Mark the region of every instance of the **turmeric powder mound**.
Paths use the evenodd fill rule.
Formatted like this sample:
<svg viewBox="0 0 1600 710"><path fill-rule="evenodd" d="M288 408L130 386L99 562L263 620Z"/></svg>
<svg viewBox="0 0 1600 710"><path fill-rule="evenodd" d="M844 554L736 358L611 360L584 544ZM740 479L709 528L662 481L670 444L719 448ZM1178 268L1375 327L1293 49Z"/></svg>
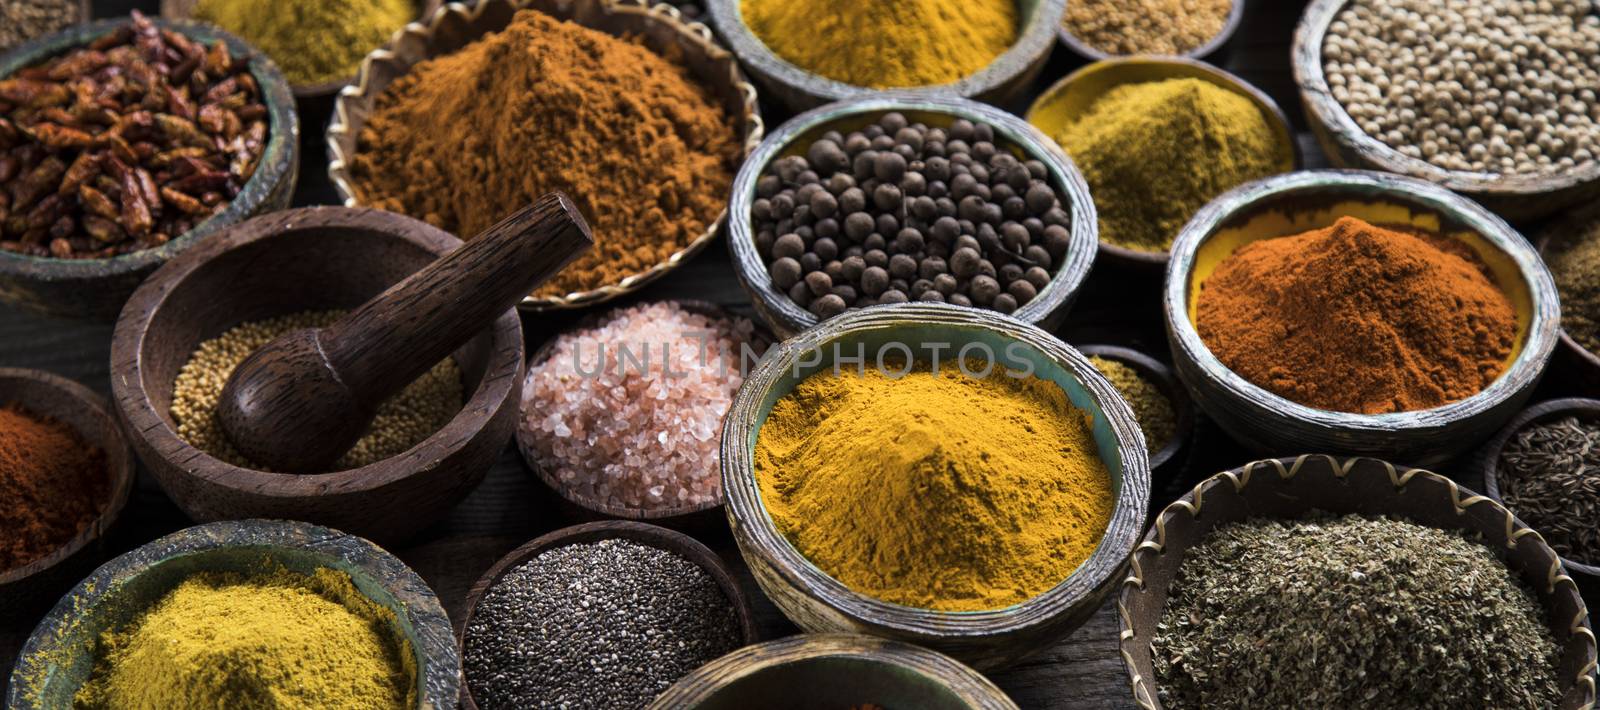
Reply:
<svg viewBox="0 0 1600 710"><path fill-rule="evenodd" d="M1098 456L1089 415L1073 407L1060 387L1046 379L1010 377L998 368L986 378L973 377L946 363L936 375L923 365L898 380L876 370L816 373L777 402L759 432L754 465L763 502L778 529L798 551L823 571L858 592L900 605L948 611L1002 609L1038 596L1066 579L1099 546L1116 500L1107 469ZM966 367L967 372L982 373L982 363Z"/></svg>

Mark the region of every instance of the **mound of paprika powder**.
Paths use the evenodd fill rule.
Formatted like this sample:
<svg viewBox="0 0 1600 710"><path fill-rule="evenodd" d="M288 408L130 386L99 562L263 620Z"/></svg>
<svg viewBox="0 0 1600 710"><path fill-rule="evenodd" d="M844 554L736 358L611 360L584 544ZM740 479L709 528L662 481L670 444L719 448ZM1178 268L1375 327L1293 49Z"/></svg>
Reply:
<svg viewBox="0 0 1600 710"><path fill-rule="evenodd" d="M77 432L61 422L31 414L15 406L0 406L0 573L21 567L47 556L69 542L98 517L109 497L110 483L104 452L88 444Z"/></svg>

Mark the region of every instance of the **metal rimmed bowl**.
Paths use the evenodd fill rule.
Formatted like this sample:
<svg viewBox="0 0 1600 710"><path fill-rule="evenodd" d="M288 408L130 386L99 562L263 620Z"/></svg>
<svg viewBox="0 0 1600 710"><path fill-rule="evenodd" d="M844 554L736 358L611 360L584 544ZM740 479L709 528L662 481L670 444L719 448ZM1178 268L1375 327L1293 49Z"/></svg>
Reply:
<svg viewBox="0 0 1600 710"><path fill-rule="evenodd" d="M102 633L125 627L191 575L204 572L260 573L274 564L304 575L326 568L348 574L357 590L371 601L394 612L393 636L408 643L415 664L414 691L418 710L453 709L460 686L461 664L448 618L433 591L412 569L368 540L299 521L247 520L220 522L183 529L138 548L103 565L62 599L33 631L12 674L6 706L15 710L41 710L74 707L73 697L90 678L96 663Z"/></svg>
<svg viewBox="0 0 1600 710"><path fill-rule="evenodd" d="M253 175L227 207L166 244L106 259L63 259L27 256L0 250L0 300L52 315L111 320L140 282L160 265L218 230L256 215L287 207L294 191L299 165L299 125L293 97L285 78L269 58L240 39L205 23L180 22L151 18L157 26L179 32L189 39L208 44L221 39L234 57L246 58L268 113L269 137ZM126 17L83 24L23 45L0 56L0 78L82 46L130 22Z"/></svg>
<svg viewBox="0 0 1600 710"><path fill-rule="evenodd" d="M951 95L970 98L996 105L1008 104L1026 91L1047 62L1067 0L1018 0L1020 32L1016 42L984 68L953 83L927 87L898 87L897 92L909 91L926 95ZM743 64L767 90L792 111L804 111L830 102L882 93L879 89L853 85L825 77L797 66L778 56L747 26L742 15L741 0L709 0L707 7L718 33L726 39ZM871 32L873 28L859 28L864 32Z"/></svg>
<svg viewBox="0 0 1600 710"><path fill-rule="evenodd" d="M1147 451L1131 411L1109 382L1082 355L1044 331L1007 316L944 304L912 303L870 308L841 315L775 347L742 386L728 415L722 438L721 461L729 521L736 541L758 584L787 617L806 631L865 633L926 646L983 670L1005 666L1066 636L1094 613L1115 584L1143 524L1150 487ZM920 609L886 602L848 588L806 559L777 528L761 500L753 459L759 433L774 404L808 376L832 368L835 345L848 354L861 345L868 363L905 345L914 356L935 342L960 357L984 355L999 366L1028 364L1036 375L1059 385L1073 406L1090 414L1099 456L1108 469L1116 498L1110 521L1096 550L1066 580L1035 598L1004 609L960 612Z"/></svg>
<svg viewBox="0 0 1600 710"><path fill-rule="evenodd" d="M1015 710L1017 706L987 678L947 656L912 645L864 635L838 634L803 634L740 649L699 668L669 688L648 707L652 710L740 710L756 707L772 710L809 710L815 708L859 708L869 704L884 708L918 708L924 710Z"/></svg>
<svg viewBox="0 0 1600 710"><path fill-rule="evenodd" d="M1054 142L1025 122L994 107L959 98L887 93L842 101L809 111L784 123L751 154L735 178L729 212L729 244L740 283L751 298L758 316L780 337L788 337L817 325L819 319L772 285L767 266L756 247L751 215L758 181L770 163L790 155L804 155L808 146L829 130L847 131L860 129L890 112L900 112L913 122L922 122L934 127L947 127L960 118L993 126L997 142L1017 156L1043 162L1071 220L1069 247L1047 286L1012 314L1019 319L1052 330L1063 320L1093 264L1098 226L1088 188L1078 170Z"/></svg>
<svg viewBox="0 0 1600 710"><path fill-rule="evenodd" d="M1576 382L1572 383L1574 390L1590 396L1600 397L1600 353L1589 350L1575 338L1563 327L1560 332L1560 348L1551 372L1568 372L1575 376ZM1600 239L1600 201L1572 212L1567 217L1544 229L1537 242L1539 253L1548 261L1551 251L1576 235L1593 233L1592 239Z"/></svg>
<svg viewBox="0 0 1600 710"><path fill-rule="evenodd" d="M1535 532L1523 525L1502 506L1439 475L1368 458L1338 459L1320 454L1255 462L1208 478L1160 513L1131 557L1129 575L1122 586L1117 606L1121 626L1120 653L1131 680L1133 698L1143 710L1161 710L1154 669L1152 640L1164 612L1170 589L1186 554L1217 527L1250 519L1298 519L1314 512L1390 517L1426 526L1464 532L1485 543L1534 594L1549 617L1550 632L1563 649L1557 671L1565 694L1559 707L1565 710L1588 710L1595 702L1596 645L1582 596L1554 553Z"/></svg>
<svg viewBox="0 0 1600 710"><path fill-rule="evenodd" d="M1185 226L1174 245L1162 298L1175 368L1196 403L1229 434L1257 451L1316 450L1378 456L1419 465L1431 465L1484 441L1521 407L1531 394L1557 342L1558 301L1552 276L1530 244L1501 219L1473 202L1430 183L1397 175L1354 171L1305 171L1273 177L1232 190L1207 205ZM1345 215L1375 223L1413 227L1461 241L1483 260L1516 311L1518 336L1506 370L1486 388L1470 397L1427 410L1377 414L1360 414L1322 410L1291 401L1241 377L1221 363L1201 339L1193 322L1200 288L1221 261L1247 243L1327 227Z"/></svg>
<svg viewBox="0 0 1600 710"><path fill-rule="evenodd" d="M1085 112L1105 93L1121 85L1177 79L1199 79L1249 99L1258 107L1276 135L1288 160L1278 166L1281 173L1298 169L1303 159L1289 121L1283 111L1268 95L1239 77L1204 62L1181 57L1137 56L1103 60L1081 68L1057 82L1039 96L1028 109L1025 118L1047 136L1051 144L1067 124ZM1169 259L1169 252L1150 252L1122 247L1101 239L1097 247L1107 263L1125 267L1134 272L1154 273L1165 267Z"/></svg>
<svg viewBox="0 0 1600 710"><path fill-rule="evenodd" d="M1424 179L1476 200L1512 221L1532 220L1555 213L1566 207L1588 203L1600 196L1600 160L1571 170L1554 170L1544 174L1526 175L1447 170L1421 159L1409 157L1363 131L1332 93L1322 65L1323 47L1331 25L1350 0L1314 0L1307 8L1295 32L1292 50L1292 68L1312 130L1333 166L1386 171Z"/></svg>
<svg viewBox="0 0 1600 710"><path fill-rule="evenodd" d="M748 156L761 141L764 132L755 87L746 81L733 54L719 45L706 25L684 21L677 9L666 3L653 4L643 0L483 0L473 3L449 2L422 23L409 24L383 48L374 51L363 62L355 83L340 91L327 132L328 174L345 206L361 205L349 169L364 124L385 89L419 62L455 51L491 33L504 30L518 10L530 9L614 36L638 36L645 45L658 51L671 48L734 120L740 132L741 155ZM664 261L643 272L623 278L618 283L556 297L527 297L518 306L522 311L533 312L586 308L627 295L666 275L707 247L720 233L726 212L709 221L706 231Z"/></svg>
<svg viewBox="0 0 1600 710"><path fill-rule="evenodd" d="M1230 53L1232 40L1243 18L1246 0L1232 0L1228 15L1221 30L1207 42L1195 48L1177 55L1185 58L1222 64ZM1108 53L1090 45L1069 30L1066 24L1064 15L1063 21L1058 33L1061 43L1078 56L1091 62L1131 55L1120 55ZM1067 0L1066 8L1069 13L1074 0Z"/></svg>

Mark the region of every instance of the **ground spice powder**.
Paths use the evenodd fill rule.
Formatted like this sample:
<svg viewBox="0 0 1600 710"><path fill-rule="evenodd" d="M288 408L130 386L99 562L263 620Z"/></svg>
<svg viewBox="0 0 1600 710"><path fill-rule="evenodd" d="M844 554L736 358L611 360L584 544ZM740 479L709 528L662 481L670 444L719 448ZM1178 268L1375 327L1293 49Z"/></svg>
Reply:
<svg viewBox="0 0 1600 710"><path fill-rule="evenodd" d="M536 295L553 296L608 286L663 262L708 230L724 209L740 152L738 134L728 116L676 57L662 57L633 40L623 40L525 9L504 29L450 54L420 63L384 91L362 132L352 167L356 193L364 204L413 216L468 239L547 192L559 189L570 195L593 230L596 246L540 288Z"/></svg>
<svg viewBox="0 0 1600 710"><path fill-rule="evenodd" d="M100 515L109 497L110 484L104 452L86 443L76 432L58 421L34 416L15 406L0 407L0 573L27 565L54 552L74 538Z"/></svg>
<svg viewBox="0 0 1600 710"><path fill-rule="evenodd" d="M194 14L197 19L213 22L265 51L282 69L291 83L297 85L315 84L354 77L365 54L384 45L391 36L417 14L417 7L409 0L274 0L270 2L255 0L201 0L195 5Z"/></svg>
<svg viewBox="0 0 1600 710"><path fill-rule="evenodd" d="M1567 232L1554 235L1546 254L1546 260L1556 281L1561 303L1562 326L1568 335L1590 352L1600 356L1600 218Z"/></svg>
<svg viewBox="0 0 1600 710"><path fill-rule="evenodd" d="M1200 288L1196 324L1202 340L1224 365L1249 381L1293 401L1320 409L1368 414L1429 409L1473 395L1489 385L1504 370L1515 341L1518 320L1509 301L1468 246L1446 237L1381 228L1346 216L1328 228L1249 243L1223 261Z"/></svg>

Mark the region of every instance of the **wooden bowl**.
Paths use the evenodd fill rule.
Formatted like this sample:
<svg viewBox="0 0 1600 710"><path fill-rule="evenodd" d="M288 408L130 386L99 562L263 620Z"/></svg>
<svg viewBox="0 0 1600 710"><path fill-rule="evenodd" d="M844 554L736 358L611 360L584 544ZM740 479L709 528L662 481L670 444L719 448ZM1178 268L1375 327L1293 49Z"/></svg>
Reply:
<svg viewBox="0 0 1600 710"><path fill-rule="evenodd" d="M1330 26L1348 0L1314 0L1307 8L1293 37L1292 66L1310 127L1333 166L1386 171L1424 179L1473 199L1511 221L1529 221L1558 212L1567 207L1593 202L1600 194L1600 160L1572 170L1559 170L1540 175L1523 175L1447 170L1420 159L1408 157L1362 130L1333 95L1323 70L1322 49Z"/></svg>
<svg viewBox="0 0 1600 710"><path fill-rule="evenodd" d="M395 557L367 540L318 526L289 521L247 520L218 522L184 529L142 546L103 565L62 599L31 634L11 677L7 707L20 710L73 707L73 697L93 673L100 634L126 626L192 574L204 572L259 573L265 560L307 575L324 568L347 573L363 596L395 613L394 635L408 641L416 664L415 692L418 710L452 709L460 685L461 661L451 634L451 624L436 596L421 577Z"/></svg>
<svg viewBox="0 0 1600 710"><path fill-rule="evenodd" d="M1027 91L1047 61L1060 24L1066 0L1018 0L1020 35L1013 45L984 68L953 83L921 87L897 87L894 92L963 97L996 105L1007 105ZM718 33L728 42L743 64L760 83L791 111L802 112L831 102L881 94L883 90L849 84L822 76L795 65L775 54L746 24L742 16L741 0L709 0L705 4ZM860 28L865 33L875 28Z"/></svg>
<svg viewBox="0 0 1600 710"><path fill-rule="evenodd" d="M1233 0L1227 17L1221 30L1207 42L1191 50L1175 55L1183 58L1201 61L1209 61L1216 65L1222 65L1230 53L1232 40L1243 18L1247 0ZM1070 31L1065 24L1064 14L1063 21L1058 31L1059 39L1072 53L1085 60L1092 62L1132 55L1114 55L1095 48L1079 38ZM1070 9L1073 0L1068 0L1066 8Z"/></svg>
<svg viewBox="0 0 1600 710"><path fill-rule="evenodd" d="M93 15L92 0L75 0L75 10L77 13L77 20L68 26L73 26L86 24L92 21ZM26 43L46 35L34 35L9 46L0 45L0 54L7 52L16 47L19 47Z"/></svg>
<svg viewBox="0 0 1600 710"><path fill-rule="evenodd" d="M523 460L541 482L559 496L563 511L572 519L583 521L614 519L644 521L671 528L694 531L714 529L722 524L721 500L695 505L684 505L655 509L638 509L615 505L580 494L561 484L550 471L540 465L533 448L538 435L526 426L523 399L527 379L533 375L534 368L548 360L560 335L547 340L529 359L522 387L519 391L519 413L514 440ZM675 303L687 311L713 318L733 319L738 316L710 302L676 299ZM566 332L574 332L593 328L603 323L609 312L588 314ZM762 353L776 340L756 321L753 348Z"/></svg>
<svg viewBox="0 0 1600 710"><path fill-rule="evenodd" d="M1047 286L1012 315L1022 320L1051 330L1060 325L1092 267L1098 225L1087 185L1071 161L1053 141L1013 115L993 107L960 98L901 93L881 93L834 103L802 114L784 123L755 150L735 177L729 217L729 244L740 283L751 299L757 314L779 337L789 337L817 325L819 319L772 285L768 270L755 245L755 231L750 218L757 182L771 162L792 155L805 155L807 146L830 130L851 131L871 124L888 112L902 112L909 120L946 128L959 118L989 124L995 129L997 141L1021 158L1043 161L1071 219L1068 253Z"/></svg>
<svg viewBox="0 0 1600 710"><path fill-rule="evenodd" d="M383 48L374 51L363 62L355 84L340 92L327 133L330 178L345 206L360 206L348 165L357 151L360 132L382 92L393 82L423 60L451 52L507 26L518 9L533 9L613 36L637 36L655 51L676 47L684 63L738 123L745 157L761 142L764 129L754 87L745 80L733 55L719 45L704 24L684 22L676 9L663 3L647 7L646 0L481 0L470 5L452 1L430 16L426 23L408 25ZM590 307L630 294L676 269L714 241L722 228L725 212L711 221L706 231L681 250L650 269L596 289L553 297L527 297L518 307L525 312L543 312Z"/></svg>
<svg viewBox="0 0 1600 710"><path fill-rule="evenodd" d="M753 608L725 563L707 547L687 535L653 525L630 521L600 521L559 529L528 542L499 559L469 590L466 600L466 615L460 627L459 643L464 655L466 629L470 626L478 605L488 590L507 574L551 549L573 544L590 543L610 539L624 539L673 553L698 565L715 580L728 600L737 619L744 644L756 643L759 639ZM471 682L463 682L460 699L463 710L477 710L478 706L471 696Z"/></svg>
<svg viewBox="0 0 1600 710"><path fill-rule="evenodd" d="M32 415L49 417L75 430L84 441L104 452L109 495L99 516L75 537L50 554L20 567L0 571L0 598L7 601L0 606L0 622L40 611L102 560L102 542L119 517L128 500L135 478L134 459L126 438L109 410L106 400L77 382L43 371L14 368L0 368L0 408L16 405Z"/></svg>
<svg viewBox="0 0 1600 710"><path fill-rule="evenodd" d="M1560 347L1556 355L1557 366L1552 366L1552 371L1570 373L1576 381L1571 383L1572 389L1588 396L1600 397L1600 355L1590 350L1580 343L1563 327L1559 333ZM1600 201L1592 205L1575 210L1566 217L1545 228L1535 244L1542 258L1548 257L1550 248L1566 235L1577 233L1600 222Z"/></svg>
<svg viewBox="0 0 1600 710"><path fill-rule="evenodd" d="M1198 406L1232 436L1256 451L1314 450L1378 456L1423 466L1441 462L1487 439L1526 402L1552 354L1557 339L1558 301L1552 276L1528 242L1502 220L1475 203L1435 185L1397 175L1351 171L1303 171L1256 181L1224 194L1202 209L1183 229L1173 247L1163 300L1175 368ZM1222 364L1201 339L1193 323L1199 286L1225 257L1246 243L1326 227L1342 216L1353 216L1377 223L1409 225L1461 240L1483 259L1517 311L1518 340L1506 370L1491 385L1470 397L1428 410L1378 414L1360 414L1322 410L1291 401L1246 380Z"/></svg>
<svg viewBox="0 0 1600 710"><path fill-rule="evenodd" d="M289 518L329 525L380 541L400 541L438 519L480 482L512 434L523 344L518 314L510 310L453 355L463 378L464 406L444 427L402 454L356 469L311 475L264 472L231 465L202 452L179 437L170 412L176 375L199 344L238 324L308 310L349 309L359 305L461 243L441 230L400 215L368 209L324 207L288 210L261 217L229 229L175 259L150 278L131 299L115 329L111 350L112 390L120 415L140 457L178 506L198 521L256 517Z"/></svg>
<svg viewBox="0 0 1600 710"><path fill-rule="evenodd" d="M1132 411L1111 385L1082 355L1039 328L1006 316L947 304L911 303L870 308L841 315L776 346L746 380L729 411L722 437L721 464L730 525L735 539L758 584L789 619L806 631L865 633L927 646L983 670L1003 667L1064 637L1095 613L1115 583L1142 526L1150 491L1148 455ZM1038 375L1060 386L1074 407L1093 415L1093 438L1111 476L1117 498L1111 520L1097 549L1072 575L1052 589L1023 603L997 610L954 612L914 608L886 602L851 589L825 573L804 557L777 528L763 505L752 459L759 431L775 403L809 375L832 367L833 345L848 353L861 344L870 363L890 343L905 344L914 356L930 343L948 344L952 353L964 353L970 343L987 347L990 360L1019 365L1026 360Z"/></svg>
<svg viewBox="0 0 1600 710"><path fill-rule="evenodd" d="M802 634L739 649L699 668L668 689L648 707L652 710L740 710L758 707L768 710L813 710L817 708L853 709L867 703L884 708L917 708L925 710L1014 710L1017 706L993 683L972 669L944 655L912 645L864 635L840 634Z"/></svg>
<svg viewBox="0 0 1600 710"><path fill-rule="evenodd" d="M1089 109L1093 103L1110 90L1122 85L1176 79L1199 79L1249 99L1257 106L1273 129L1290 160L1278 166L1283 173L1298 169L1304 160L1286 115L1268 95L1239 77L1204 62L1182 57L1136 56L1098 61L1075 71L1045 90L1029 107L1025 118L1042 132L1052 144L1065 125ZM1101 240L1098 244L1100 257L1108 263L1129 269L1134 273L1159 273L1168 263L1169 253L1143 251L1120 246ZM1242 7L1244 0L1236 0L1235 8Z"/></svg>
<svg viewBox="0 0 1600 710"><path fill-rule="evenodd" d="M1174 431L1169 440L1152 446L1149 462L1153 477L1175 473L1181 466L1183 459L1179 454L1187 447L1194 425L1194 409L1181 382L1169 367L1149 355L1133 349L1110 345L1085 345L1076 347L1084 356L1097 356L1126 365L1158 389L1171 405L1174 417Z"/></svg>
<svg viewBox="0 0 1600 710"><path fill-rule="evenodd" d="M234 36L207 24L151 19L156 25L178 32L197 42L224 41L233 56L247 58L269 116L269 138L253 176L227 207L164 245L106 259L62 259L28 256L0 250L0 300L50 315L112 320L141 281L163 263L217 231L255 215L286 208L294 191L299 161L299 126L293 98L282 74L266 56ZM0 78L87 44L130 21L123 18L86 23L29 43L0 56Z"/></svg>
<svg viewBox="0 0 1600 710"><path fill-rule="evenodd" d="M1219 526L1252 518L1297 519L1316 511L1338 514L1379 515L1472 535L1500 555L1505 564L1527 584L1550 615L1551 634L1563 648L1558 674L1566 680L1561 709L1593 708L1595 697L1596 646L1584 602L1554 553L1535 532L1520 523L1500 505L1432 472L1401 468L1381 460L1366 458L1338 459L1320 454L1254 462L1206 479L1159 514L1130 560L1131 574L1123 584L1117 607L1121 625L1120 652L1132 680L1133 699L1145 710L1161 709L1154 673L1152 639L1184 555Z"/></svg>

